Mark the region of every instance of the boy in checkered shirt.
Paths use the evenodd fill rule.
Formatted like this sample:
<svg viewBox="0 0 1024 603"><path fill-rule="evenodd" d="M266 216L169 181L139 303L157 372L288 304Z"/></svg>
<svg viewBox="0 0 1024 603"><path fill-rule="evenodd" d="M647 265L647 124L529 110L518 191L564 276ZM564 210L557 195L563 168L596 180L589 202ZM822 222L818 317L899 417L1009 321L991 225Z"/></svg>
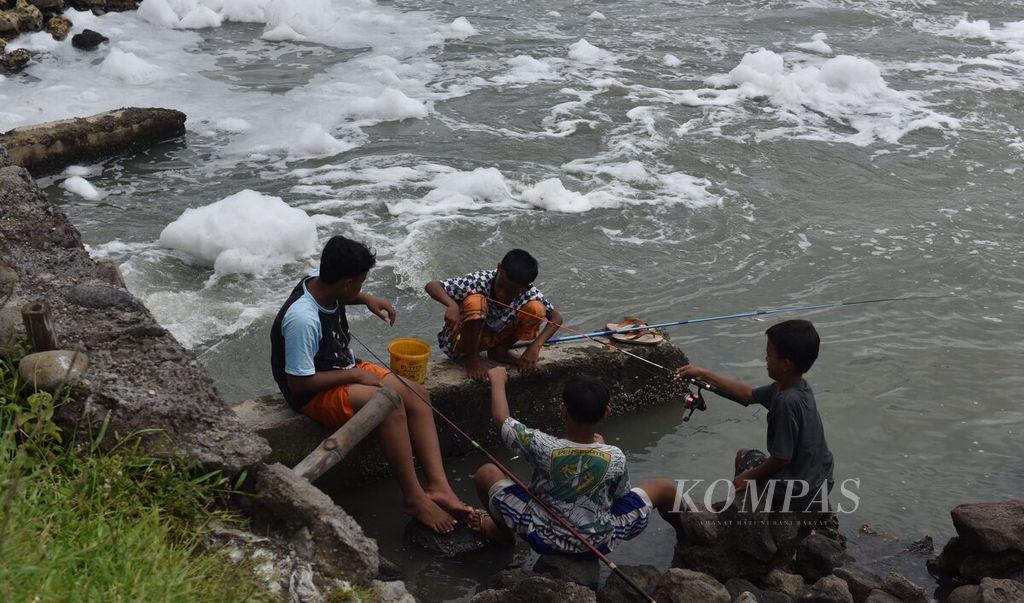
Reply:
<svg viewBox="0 0 1024 603"><path fill-rule="evenodd" d="M486 351L489 358L496 361L516 365L523 371L535 370L541 347L557 331L563 320L562 316L532 283L538 274L538 263L528 252L514 248L505 255L495 270L474 272L466 275L428 283L425 290L433 299L446 306L443 329L438 333L438 344L451 359L464 359L467 376L475 381L487 381L487 373L480 361L480 352ZM530 341L529 345L520 356L510 350L517 341ZM546 320L545 326L541 331L541 324Z"/></svg>

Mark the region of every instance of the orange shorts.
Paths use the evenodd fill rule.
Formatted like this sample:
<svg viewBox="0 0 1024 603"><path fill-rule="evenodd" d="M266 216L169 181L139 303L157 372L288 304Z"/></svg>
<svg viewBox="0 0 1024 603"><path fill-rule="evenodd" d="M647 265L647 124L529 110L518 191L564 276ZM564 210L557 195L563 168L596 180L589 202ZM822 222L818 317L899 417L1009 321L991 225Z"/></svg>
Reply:
<svg viewBox="0 0 1024 603"><path fill-rule="evenodd" d="M342 385L319 393L301 408L301 412L319 423L332 428L338 428L345 424L355 414L355 410L351 407L348 385ZM358 362L355 368L369 371L383 378L392 372L388 369L368 362Z"/></svg>
<svg viewBox="0 0 1024 603"><path fill-rule="evenodd" d="M538 336L543 319L546 315L547 309L540 300L532 300L525 304L522 308L503 330L497 333L484 329L481 335L480 351L492 349L499 341L505 340L514 335L515 341L532 341ZM469 294L461 304L463 323L486 319L489 307L486 296L481 294ZM462 351L462 339L458 338L455 344L455 350Z"/></svg>

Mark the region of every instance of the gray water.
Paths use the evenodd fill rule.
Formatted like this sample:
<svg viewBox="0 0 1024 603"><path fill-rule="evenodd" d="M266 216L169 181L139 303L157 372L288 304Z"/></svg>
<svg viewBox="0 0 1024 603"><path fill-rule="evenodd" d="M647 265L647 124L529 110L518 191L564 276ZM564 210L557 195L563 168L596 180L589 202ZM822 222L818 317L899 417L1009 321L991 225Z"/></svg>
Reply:
<svg viewBox="0 0 1024 603"><path fill-rule="evenodd" d="M575 328L591 329L629 313L657 322L801 304L906 296L930 299L853 306L806 314L822 333L822 354L807 378L815 390L839 479L860 478L860 507L840 521L849 534L864 524L911 539L929 533L941 544L953 533L947 511L960 502L1020 497L1024 489L1021 441L1024 413L1016 399L1024 383L1022 215L1018 176L1024 164L1022 89L1024 35L1004 25L1024 18L1018 2L819 2L566 2L394 3L396 8L427 10L441 24L466 16L479 34L417 53L432 67L422 73L428 117L360 126L358 147L332 156L290 159L287 150L240 155L236 138L192 121L185 141L93 167L89 180L107 196L87 201L58 187L62 177L50 177L48 191L80 229L96 255L118 261L131 288L184 343L193 348L229 401L271 392L268 330L274 312L313 255L258 274L219 276L187 253L158 246L159 233L188 207L203 207L248 187L324 217L317 237L344 234L370 241L381 259L365 289L394 301L400 320L393 330L355 308L349 316L356 334L379 352L397 335L433 340L442 310L421 291L426 280L493 266L510 247L527 247L542 262L538 284ZM258 40L263 26L229 23L196 35L186 53L217 59L192 77L199 97L210 83L229 83L234 100L261 94L251 105L220 111L262 124L289 117L307 93L368 50ZM607 422L605 437L628 453L632 478L718 478L728 473L736 448L765 445L765 414L709 396L710 409L685 425L675 404ZM402 543L397 487L386 482L334 495L405 569L412 592L428 600L462 600L508 559L498 553L454 560L430 560ZM765 383L763 330L774 321L728 320L674 328L670 335L693 362L756 384ZM729 72L760 47L784 57L786 78L842 53L877 66L888 91L870 90L870 74L832 81L826 92L791 87L739 94L736 83L705 81ZM669 565L671 532L655 521L645 534L615 551L617 563ZM471 202L437 194L431 165L487 179L473 170L497 168L509 191L494 191L493 179L468 189ZM524 201L531 187L553 177L597 206L574 214ZM551 79L498 83L516 55L553 59ZM449 463L456 489L471 501L471 475L481 458ZM992 23L988 38L961 38L950 33L965 15ZM581 37L614 59L585 64L566 56ZM796 48L820 31L835 53L822 55ZM415 175L375 182L367 175L377 168L406 168ZM188 88L169 93L164 106L190 107ZM675 173L693 178L681 189L660 177ZM40 85L8 78L1 91ZM622 171L631 160L644 167L638 178Z"/></svg>

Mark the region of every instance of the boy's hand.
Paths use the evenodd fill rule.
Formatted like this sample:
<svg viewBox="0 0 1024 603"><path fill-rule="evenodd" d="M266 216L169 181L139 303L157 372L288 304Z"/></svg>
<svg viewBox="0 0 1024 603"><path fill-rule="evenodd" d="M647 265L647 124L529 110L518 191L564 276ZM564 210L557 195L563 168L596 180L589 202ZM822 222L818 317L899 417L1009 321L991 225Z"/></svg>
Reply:
<svg viewBox="0 0 1024 603"><path fill-rule="evenodd" d="M492 386L503 386L507 381L507 371L505 367L497 366L486 371Z"/></svg>
<svg viewBox="0 0 1024 603"><path fill-rule="evenodd" d="M387 300L369 295L365 295L364 300L365 305L373 314L388 322L390 326L393 326L396 318L396 312L392 305Z"/></svg>
<svg viewBox="0 0 1024 603"><path fill-rule="evenodd" d="M537 364L539 359L540 351L539 347L531 345L521 354L518 362L518 366L521 372L526 373L531 372L537 369Z"/></svg>
<svg viewBox="0 0 1024 603"><path fill-rule="evenodd" d="M684 365L676 370L674 374L673 379L678 382L682 382L694 379L706 380L706 369L693 365Z"/></svg>
<svg viewBox="0 0 1024 603"><path fill-rule="evenodd" d="M451 305L446 307L444 318L445 327L449 332L453 334L457 333L461 323L462 314L460 305Z"/></svg>
<svg viewBox="0 0 1024 603"><path fill-rule="evenodd" d="M368 386L379 387L381 386L381 378L374 373L363 369L351 369L355 371L355 379L354 383Z"/></svg>
<svg viewBox="0 0 1024 603"><path fill-rule="evenodd" d="M593 442L597 444L606 444L605 440L601 434L595 432Z"/></svg>

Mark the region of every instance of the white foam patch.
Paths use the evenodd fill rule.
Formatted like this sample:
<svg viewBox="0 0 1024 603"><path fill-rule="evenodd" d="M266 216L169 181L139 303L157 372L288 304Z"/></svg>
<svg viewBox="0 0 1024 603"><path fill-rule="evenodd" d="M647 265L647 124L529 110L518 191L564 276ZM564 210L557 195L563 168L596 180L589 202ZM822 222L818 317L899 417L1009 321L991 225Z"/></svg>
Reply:
<svg viewBox="0 0 1024 603"><path fill-rule="evenodd" d="M666 66L671 67L676 67L681 66L682 62L679 58L674 55L670 54L665 54L662 59L662 63Z"/></svg>
<svg viewBox="0 0 1024 603"><path fill-rule="evenodd" d="M821 54L832 54L833 52L832 48L825 41L827 38L826 34L822 33L817 33L812 36L812 40L809 42L797 43L795 46L802 49Z"/></svg>
<svg viewBox="0 0 1024 603"><path fill-rule="evenodd" d="M507 209L521 206L516 200L508 183L500 171L493 168L478 168L470 172L456 171L436 175L428 184L433 189L422 199L409 199L387 205L389 210L393 215L406 214L424 214L441 215L485 209Z"/></svg>
<svg viewBox="0 0 1024 603"><path fill-rule="evenodd" d="M570 45L568 54L569 58L575 61L588 64L601 65L614 63L616 60L615 56L610 52L593 45L585 39L582 39Z"/></svg>
<svg viewBox="0 0 1024 603"><path fill-rule="evenodd" d="M458 17L451 24L452 38L464 39L473 36L478 35L478 32L472 24L464 17Z"/></svg>
<svg viewBox="0 0 1024 603"><path fill-rule="evenodd" d="M86 177L91 175L96 172L94 169L87 166L73 165L65 168L63 173L68 176Z"/></svg>
<svg viewBox="0 0 1024 603"><path fill-rule="evenodd" d="M124 84L139 86L147 85L168 77L167 73L158 66L151 63L131 52L127 52L116 47L111 49L107 57L100 65L100 71Z"/></svg>
<svg viewBox="0 0 1024 603"><path fill-rule="evenodd" d="M212 204L194 209L187 209L180 217L163 229L159 239L160 245L183 252L212 268L217 276L236 273L264 274L270 270L314 253L317 245L316 227L313 221L304 211L288 206L281 198L266 195L250 190L244 190Z"/></svg>
<svg viewBox="0 0 1024 603"><path fill-rule="evenodd" d="M261 35L262 39L270 41L303 41L307 39L304 35L297 33L292 27L286 23L281 23L275 27L267 30Z"/></svg>
<svg viewBox="0 0 1024 603"><path fill-rule="evenodd" d="M606 20L606 16L602 13L598 11L594 11L588 15L588 19L595 20Z"/></svg>
<svg viewBox="0 0 1024 603"><path fill-rule="evenodd" d="M554 80L560 77L554 60L539 60L527 55L520 55L506 61L510 69L506 74L492 78L493 82L500 85L530 84L546 80Z"/></svg>
<svg viewBox="0 0 1024 603"><path fill-rule="evenodd" d="M98 200L105 196L88 181L85 178L75 175L61 182L61 187L75 194L88 200Z"/></svg>
<svg viewBox="0 0 1024 603"><path fill-rule="evenodd" d="M223 119L217 122L215 126L217 129L222 131L236 133L246 132L252 129L252 125L244 119L231 117Z"/></svg>

